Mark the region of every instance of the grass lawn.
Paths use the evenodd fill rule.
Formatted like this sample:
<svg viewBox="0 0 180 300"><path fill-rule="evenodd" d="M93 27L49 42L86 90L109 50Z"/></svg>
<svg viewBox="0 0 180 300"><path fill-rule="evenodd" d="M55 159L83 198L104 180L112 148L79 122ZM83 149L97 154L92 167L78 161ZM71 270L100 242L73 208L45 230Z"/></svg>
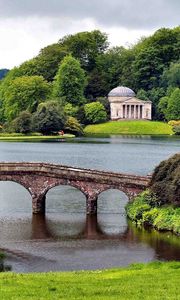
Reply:
<svg viewBox="0 0 180 300"><path fill-rule="evenodd" d="M0 274L0 300L14 300L18 299L22 300L29 299L45 300L64 299L81 299L92 300L105 299L109 300L114 299L142 300L146 299L151 300L157 299L162 300L176 300L180 299L180 262L175 262L165 263L156 262L145 265L143 264L136 264L126 268L100 271L90 271L68 272L25 274L3 273Z"/></svg>
<svg viewBox="0 0 180 300"><path fill-rule="evenodd" d="M114 135L122 134L143 135L169 135L173 134L172 127L166 123L162 122L155 121L131 120L129 121L110 121L105 123L93 125L90 125L86 126L84 131L86 135L101 134L116 134Z"/></svg>
<svg viewBox="0 0 180 300"><path fill-rule="evenodd" d="M34 141L51 140L56 140L70 138L74 138L75 136L71 134L65 134L62 136L58 135L54 136L50 136L34 135L35 136L27 135L22 135L10 134L4 135L6 134L1 135L0 133L0 141Z"/></svg>

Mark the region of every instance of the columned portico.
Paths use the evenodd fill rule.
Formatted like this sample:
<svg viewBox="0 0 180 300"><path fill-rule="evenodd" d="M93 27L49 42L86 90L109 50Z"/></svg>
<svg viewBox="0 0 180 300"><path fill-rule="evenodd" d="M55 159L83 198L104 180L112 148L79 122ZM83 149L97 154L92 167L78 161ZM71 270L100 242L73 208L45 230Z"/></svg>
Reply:
<svg viewBox="0 0 180 300"><path fill-rule="evenodd" d="M130 119L139 119L137 120L144 119L151 120L151 105L152 107L151 101L144 101L139 99L135 97L135 93L131 90L129 88L123 87L118 87L114 89L109 93L108 98L110 103L111 113L111 120Z"/></svg>

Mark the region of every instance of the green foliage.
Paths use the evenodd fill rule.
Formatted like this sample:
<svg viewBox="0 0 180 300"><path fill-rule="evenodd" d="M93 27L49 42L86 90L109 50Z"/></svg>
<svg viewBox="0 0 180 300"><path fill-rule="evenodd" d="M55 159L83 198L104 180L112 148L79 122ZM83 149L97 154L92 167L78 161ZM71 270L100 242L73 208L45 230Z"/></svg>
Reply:
<svg viewBox="0 0 180 300"><path fill-rule="evenodd" d="M60 109L59 104L55 101L48 101L44 103L40 103L38 107L37 112L34 113L33 118L33 124L34 130L40 132L45 135L49 135L53 133L63 129L64 128L65 118L63 113Z"/></svg>
<svg viewBox="0 0 180 300"><path fill-rule="evenodd" d="M9 82L8 89L5 85L5 90L3 90L3 100L4 114L7 120L10 121L17 117L19 113L26 110L30 112L34 112L40 102L45 101L50 91L50 87L48 83L40 76L25 76L21 77L18 77Z"/></svg>
<svg viewBox="0 0 180 300"><path fill-rule="evenodd" d="M98 30L93 30L95 31L87 32L88 31L78 33L73 35L68 35L59 40L59 44L62 46L67 48L69 52L74 57L80 61L81 65L85 70L89 71L93 69L95 67L96 63L96 58L106 50L108 46L107 38L107 34L102 32Z"/></svg>
<svg viewBox="0 0 180 300"><path fill-rule="evenodd" d="M92 124L100 123L106 121L107 117L107 114L103 105L99 102L91 102L93 103L85 104L84 108L86 121L88 123L94 123Z"/></svg>
<svg viewBox="0 0 180 300"><path fill-rule="evenodd" d="M156 167L152 176L151 183L151 189L161 203L161 204L168 203L172 203L178 205L180 205L180 154L175 154L175 155L168 159L164 161L163 161Z"/></svg>
<svg viewBox="0 0 180 300"><path fill-rule="evenodd" d="M164 86L167 88L168 86L175 87L180 87L180 62L177 62L173 63L172 61L169 68L164 70L164 71L161 78L162 84Z"/></svg>
<svg viewBox="0 0 180 300"><path fill-rule="evenodd" d="M14 132L26 134L31 132L32 128L32 117L31 113L27 112L28 111L24 111L22 112L21 112L17 118L12 121L11 126Z"/></svg>
<svg viewBox="0 0 180 300"><path fill-rule="evenodd" d="M168 100L167 111L165 117L166 115L167 120L173 120L171 119L178 120L180 119L180 89L178 88L176 88L171 94Z"/></svg>
<svg viewBox="0 0 180 300"><path fill-rule="evenodd" d="M78 109L80 109L76 106L74 106L70 103L66 103L64 107L64 111L65 115L69 116L70 117L76 117L77 115Z"/></svg>
<svg viewBox="0 0 180 300"><path fill-rule="evenodd" d="M150 210L151 208L151 207L147 202L145 198L145 194L143 192L141 195L134 200L133 205L132 203L128 203L128 205L126 207L127 214L129 218L135 221L138 221L142 219L143 213Z"/></svg>
<svg viewBox="0 0 180 300"><path fill-rule="evenodd" d="M158 199L152 203L154 205L150 205L149 200L152 196L150 191L147 191L137 196L133 202L128 204L126 207L127 216L138 224L142 224L152 226L159 230L163 230L172 231L177 234L180 234L180 208L174 208L171 206L163 206L159 207L159 206L154 207L155 202L156 203L158 203Z"/></svg>
<svg viewBox="0 0 180 300"><path fill-rule="evenodd" d="M175 134L176 135L180 135L180 125L176 125L174 126L173 127L173 131Z"/></svg>
<svg viewBox="0 0 180 300"><path fill-rule="evenodd" d="M82 126L81 126L76 118L69 116L71 117L68 117L65 123L65 126L64 127L66 132L71 133L77 136L79 136L83 135L83 130Z"/></svg>
<svg viewBox="0 0 180 300"><path fill-rule="evenodd" d="M86 80L85 73L81 67L79 61L74 58L70 55L65 57L60 66L54 81L53 86L53 96L56 98L64 97L65 101L74 105L79 105L83 103L84 101L84 89L86 84Z"/></svg>

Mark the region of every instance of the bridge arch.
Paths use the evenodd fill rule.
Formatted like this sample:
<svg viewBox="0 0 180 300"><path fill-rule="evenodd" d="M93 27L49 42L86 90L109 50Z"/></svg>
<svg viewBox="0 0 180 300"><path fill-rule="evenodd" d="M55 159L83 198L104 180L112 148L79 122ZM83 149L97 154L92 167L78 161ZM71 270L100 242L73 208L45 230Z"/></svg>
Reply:
<svg viewBox="0 0 180 300"><path fill-rule="evenodd" d="M57 205L58 212L61 213L61 210L65 212L72 212L77 211L76 210L78 206L79 211L77 212L83 212L83 214L86 210L86 196L84 192L74 184L69 184L57 183L52 185L49 189L46 189L44 200L46 201L46 206L48 211L54 210L53 209L54 205L52 204L56 203Z"/></svg>
<svg viewBox="0 0 180 300"><path fill-rule="evenodd" d="M0 182L12 182L17 184L24 188L30 195L31 197L32 195L32 193L30 188L19 178L13 177L9 178L5 177L4 178L0 176Z"/></svg>
<svg viewBox="0 0 180 300"><path fill-rule="evenodd" d="M8 215L14 213L14 212L31 214L32 212L32 197L28 189L18 182L14 180L0 180L0 193L1 211L4 215Z"/></svg>

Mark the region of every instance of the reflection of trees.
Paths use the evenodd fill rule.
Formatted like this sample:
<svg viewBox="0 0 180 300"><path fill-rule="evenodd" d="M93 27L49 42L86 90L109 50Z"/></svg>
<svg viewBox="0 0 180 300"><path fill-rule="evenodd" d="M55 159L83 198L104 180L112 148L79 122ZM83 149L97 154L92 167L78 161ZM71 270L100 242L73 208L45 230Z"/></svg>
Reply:
<svg viewBox="0 0 180 300"><path fill-rule="evenodd" d="M175 260L180 260L180 239L172 233L170 232L160 232L156 230L149 228L145 229L144 227L139 228L134 224L130 222L129 223L127 236L131 241L133 240L137 242L143 242L151 246L155 251L155 259Z"/></svg>

